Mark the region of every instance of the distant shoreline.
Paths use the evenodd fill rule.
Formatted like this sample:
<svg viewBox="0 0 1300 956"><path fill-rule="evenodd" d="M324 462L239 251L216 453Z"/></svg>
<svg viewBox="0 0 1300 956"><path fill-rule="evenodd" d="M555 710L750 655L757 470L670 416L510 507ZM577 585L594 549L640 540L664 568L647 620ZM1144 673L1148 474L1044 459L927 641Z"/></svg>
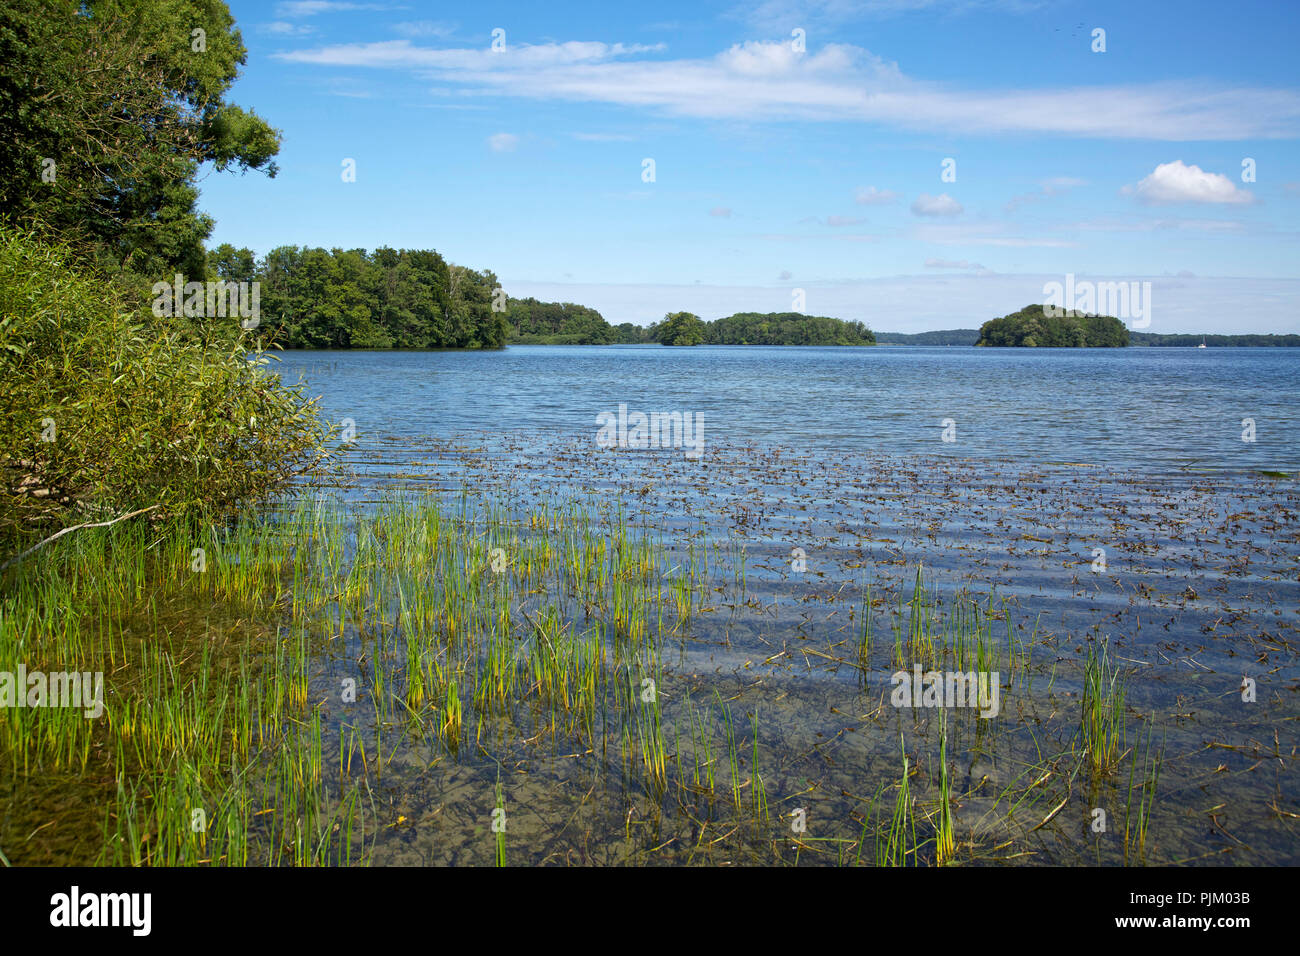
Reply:
<svg viewBox="0 0 1300 956"><path fill-rule="evenodd" d="M1254 333L1233 334L1157 333L1130 331L1128 348L1198 348L1203 340L1208 348L1251 347L1300 348L1300 334ZM915 333L875 332L878 345L937 345L974 346L980 335L979 329L955 329L940 331Z"/></svg>

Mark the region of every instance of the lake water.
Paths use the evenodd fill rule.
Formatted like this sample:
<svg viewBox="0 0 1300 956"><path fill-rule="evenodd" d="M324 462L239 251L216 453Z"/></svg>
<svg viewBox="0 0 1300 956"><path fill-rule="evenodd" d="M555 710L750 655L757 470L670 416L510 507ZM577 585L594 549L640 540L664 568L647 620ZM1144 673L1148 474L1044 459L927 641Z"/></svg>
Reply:
<svg viewBox="0 0 1300 956"><path fill-rule="evenodd" d="M919 567L946 608L962 590L1001 603L1003 711L995 721L957 716L947 744L960 795L954 812L971 861L1125 862L1124 843L1091 828L1093 807L1127 815L1125 779L1110 777L1085 797L1075 783L1084 658L1105 643L1127 682L1125 768L1158 749L1162 757L1148 862L1297 863L1293 818L1300 809L1294 727L1300 667L1300 349L993 350L889 347L863 348L515 347L499 353L291 353L280 356L283 376L304 381L329 420L355 426L355 441L338 449L352 479L339 483L363 506L385 484L446 497L467 488L523 512L552 500L618 501L618 521L652 530L681 564L702 547L715 555L701 613L665 639L665 720L690 723L681 701L720 695L753 718L772 800L799 798L843 846L859 837L868 796L898 776L900 738L932 789L943 726L930 714L889 707L892 638ZM410 839L378 837L375 862L478 861L484 847L446 817L448 789L466 774L485 790L500 764L463 755L431 775L435 751L400 750L393 811L418 822ZM562 831L590 787L568 756L539 753L528 730L497 732L530 760L513 797L537 813L539 860L586 858ZM656 802L633 804L614 786L588 831L618 843L632 813L653 815L655 829L636 842L645 859L692 860L705 831ZM691 413L703 419L704 451L600 446L597 415L633 411ZM881 635L867 659L852 653L864 600ZM368 644L360 631L347 639L347 659L365 658ZM336 671L319 676L319 695L329 695ZM727 859L760 860L725 842ZM1257 683L1251 702L1242 697L1243 677ZM1197 809L1219 806L1211 822Z"/></svg>
<svg viewBox="0 0 1300 956"><path fill-rule="evenodd" d="M279 354L285 379L305 378L332 419L353 418L361 449L404 440L471 436L478 441L508 434L546 441L595 438L597 414L625 403L630 411L692 412L703 418L705 442L780 446L810 458L862 452L1012 459L1022 462L1072 462L1162 472L1182 467L1291 470L1300 465L1300 349L993 350L955 347L802 348L613 346L603 347L520 346L501 352L300 352ZM1254 420L1254 442L1243 441L1243 419ZM951 442L944 442L944 419L952 419Z"/></svg>

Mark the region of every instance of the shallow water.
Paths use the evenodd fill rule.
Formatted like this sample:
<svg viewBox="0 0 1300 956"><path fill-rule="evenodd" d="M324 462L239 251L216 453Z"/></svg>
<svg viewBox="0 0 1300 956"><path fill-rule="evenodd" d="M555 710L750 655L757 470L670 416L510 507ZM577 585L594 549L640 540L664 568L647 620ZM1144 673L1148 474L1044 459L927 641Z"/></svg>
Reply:
<svg viewBox="0 0 1300 956"><path fill-rule="evenodd" d="M345 493L363 500L385 485L448 494L467 484L525 509L538 501L576 496L623 500L632 524L661 530L678 555L693 539L744 557L748 584L742 597L722 587L667 659L665 721L682 720L681 697L731 699L741 727L757 712L760 762L771 802L805 808L823 849L851 843L876 787L897 782L906 748L922 794L937 778L938 730L934 711L891 708L887 646L861 672L852 662L853 612L869 584L884 617L922 565L930 588L949 602L959 588L1007 602L1010 628L1029 661L1020 679L1007 677L1000 716L989 722L955 711L949 722L949 752L961 796L953 813L968 862L1122 862L1114 839L1089 828L1097 806L1116 816L1126 797L1124 779L1087 789L1069 773L1087 646L1104 640L1128 680L1126 757L1136 760L1149 728L1163 759L1147 862L1297 863L1300 789L1295 777L1300 601L1300 498L1293 471L1300 462L1300 352L1289 350L988 351L971 349L529 348L503 353L303 353L283 356L287 378L302 374L330 417L355 421L357 441L341 449L353 477ZM544 753L506 729L497 744L513 758L512 805L528 808L532 829L511 833L515 856L531 862L750 862L792 858L799 846L771 839L723 840L719 858L695 815L637 801L600 760ZM398 757L390 797L406 822L375 844L375 862L490 862L481 815L453 795L463 785L482 803L501 764L463 755L448 768L415 747ZM622 403L631 410L694 412L704 416L706 448L697 462L677 450L605 449L596 445L596 415ZM1257 682L1256 702L1240 699L1244 676ZM1255 442L1243 441L1243 419L1253 419ZM945 418L954 420L956 441L943 441Z"/></svg>

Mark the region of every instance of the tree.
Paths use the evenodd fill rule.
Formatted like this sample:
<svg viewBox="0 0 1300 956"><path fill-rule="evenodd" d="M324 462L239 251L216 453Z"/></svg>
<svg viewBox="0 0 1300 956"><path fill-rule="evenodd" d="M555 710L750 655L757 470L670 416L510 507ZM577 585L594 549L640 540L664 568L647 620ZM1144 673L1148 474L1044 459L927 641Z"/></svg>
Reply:
<svg viewBox="0 0 1300 956"><path fill-rule="evenodd" d="M6 0L0 11L0 204L10 222L40 221L61 237L76 242L111 268L156 277L175 269L199 279L204 275L204 243L213 221L196 209L199 164L210 161L217 170L262 170L274 177L280 135L258 116L223 99L247 54L227 6L219 0Z"/></svg>
<svg viewBox="0 0 1300 956"><path fill-rule="evenodd" d="M1122 347L1129 345L1129 331L1118 318L1106 316L1077 314L1072 312L1056 316L1046 315L1043 305L1031 304L1017 312L985 322L981 328L976 345L994 347Z"/></svg>
<svg viewBox="0 0 1300 956"><path fill-rule="evenodd" d="M706 330L704 322L696 315L686 312L679 312L666 315L659 333L661 344L672 346L692 346L704 343Z"/></svg>

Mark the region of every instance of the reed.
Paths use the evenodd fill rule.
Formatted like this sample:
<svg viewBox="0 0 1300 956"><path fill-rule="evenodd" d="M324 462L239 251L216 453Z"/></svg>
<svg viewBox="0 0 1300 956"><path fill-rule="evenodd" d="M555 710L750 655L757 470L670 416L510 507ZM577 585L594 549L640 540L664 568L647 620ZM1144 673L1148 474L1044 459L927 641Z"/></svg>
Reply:
<svg viewBox="0 0 1300 956"><path fill-rule="evenodd" d="M1110 662L1107 644L1102 641L1099 653L1096 646L1090 646L1085 664L1083 690L1081 702L1081 729L1084 749L1093 772L1106 773L1114 768L1125 734L1124 706L1126 689L1118 673Z"/></svg>

